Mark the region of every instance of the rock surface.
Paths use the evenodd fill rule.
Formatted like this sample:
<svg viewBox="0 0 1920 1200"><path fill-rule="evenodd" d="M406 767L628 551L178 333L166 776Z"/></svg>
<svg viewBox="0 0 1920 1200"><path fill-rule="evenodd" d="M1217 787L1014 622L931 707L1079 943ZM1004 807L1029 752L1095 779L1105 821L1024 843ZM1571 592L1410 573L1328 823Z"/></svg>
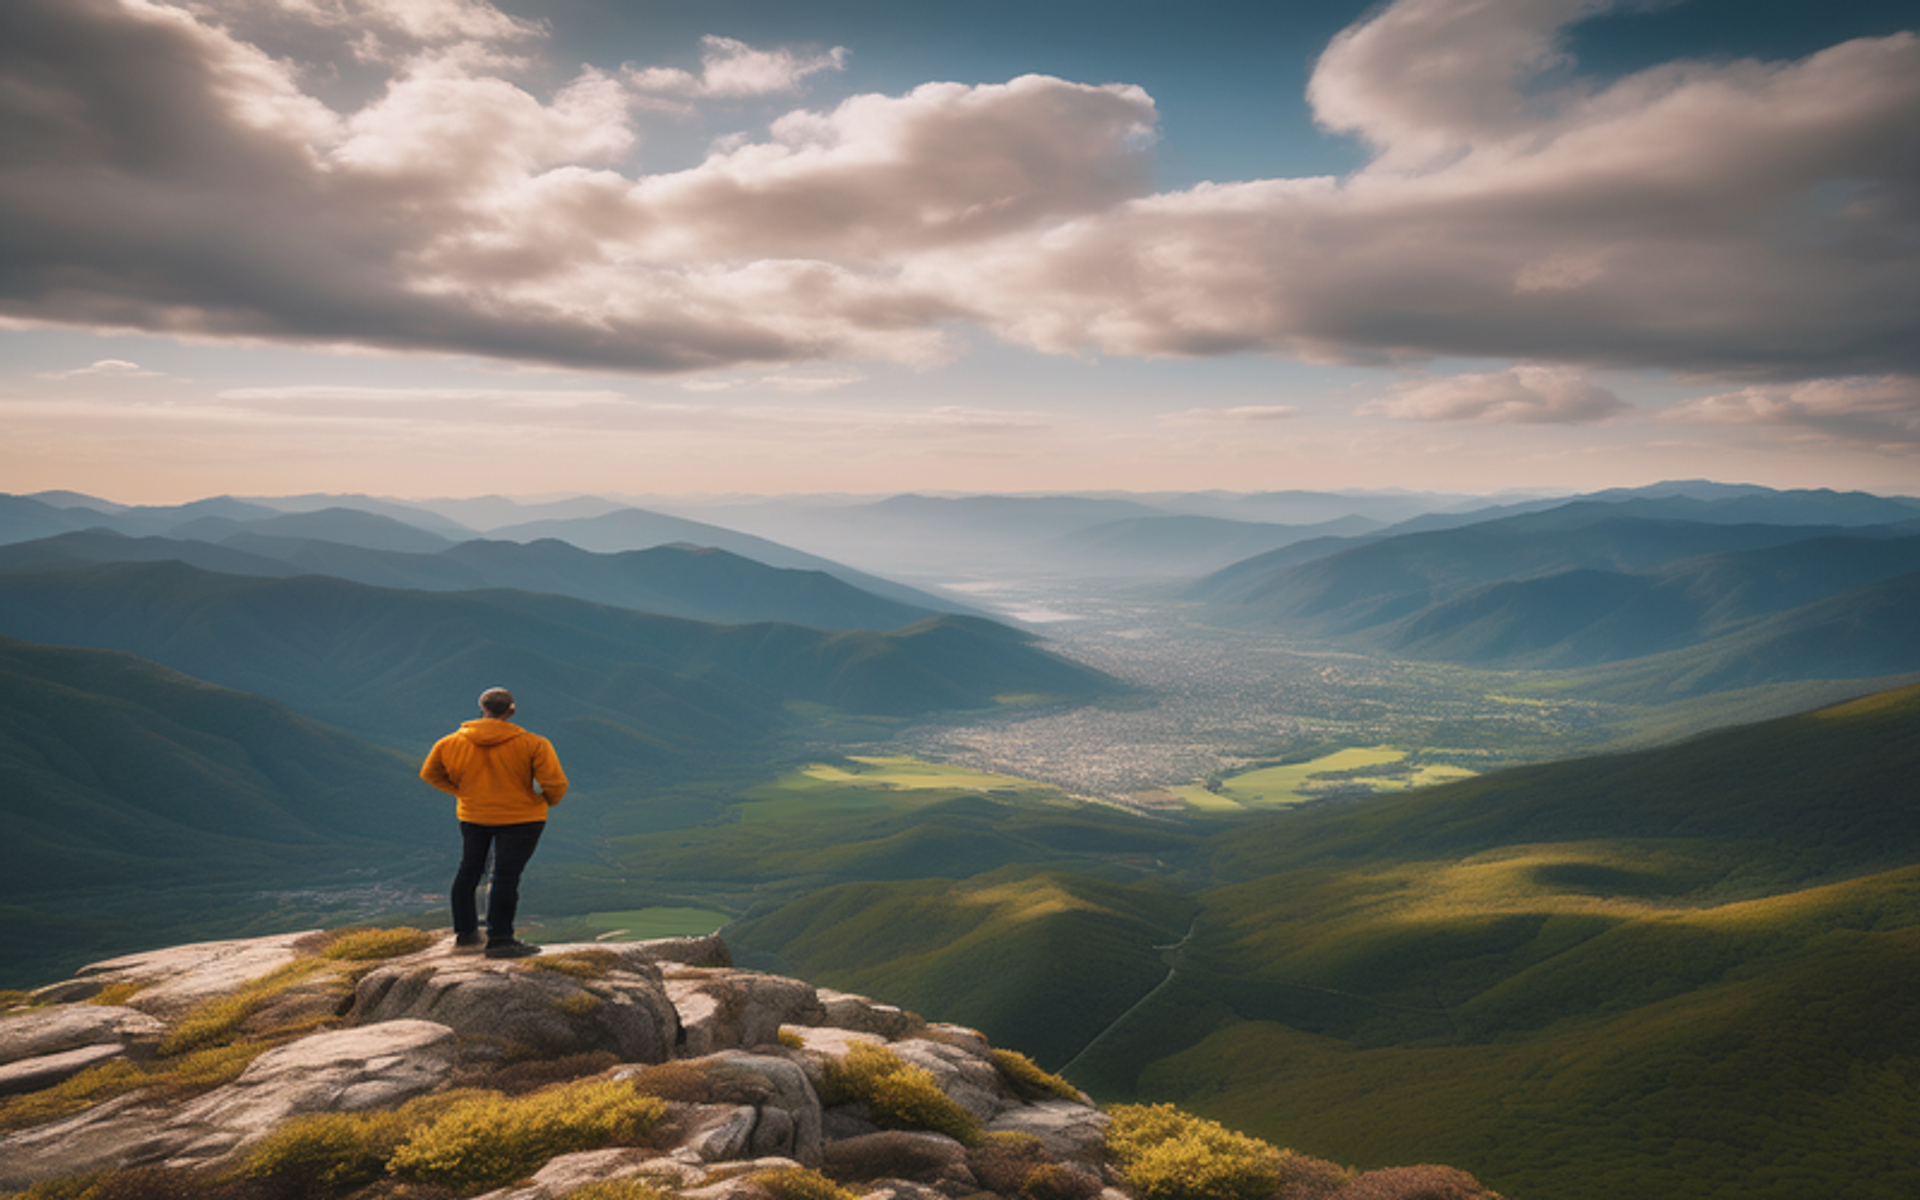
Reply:
<svg viewBox="0 0 1920 1200"><path fill-rule="evenodd" d="M430 952L395 961L366 975L358 985L350 1019L364 1025L406 1018L438 1022L459 1034L472 1054L559 1056L605 1050L629 1062L663 1063L681 1040L679 1017L662 986L660 966L639 950L556 946L540 958L513 962Z"/></svg>
<svg viewBox="0 0 1920 1200"><path fill-rule="evenodd" d="M120 1046L138 1038L155 1038L166 1032L166 1023L132 1008L118 1006L70 1004L28 1012L0 1022L0 1064L107 1044Z"/></svg>
<svg viewBox="0 0 1920 1200"><path fill-rule="evenodd" d="M328 935L298 934L173 948L96 964L0 1020L0 1093L10 1132L0 1137L0 1192L93 1172L156 1166L207 1181L243 1162L258 1141L301 1114L377 1113L446 1088L532 1086L595 1074L665 1100L667 1117L645 1143L554 1155L518 1183L487 1193L483 1200L558 1200L591 1183L634 1178L684 1200L768 1200L756 1177L772 1170L820 1169L867 1200L946 1200L989 1193L1019 1197L1028 1170L1051 1200L1132 1200L1105 1158L1106 1115L1088 1101L1024 1099L977 1030L930 1023L892 1006L759 972L736 970L718 937L620 945L554 946L535 959L500 961L452 953L450 940L379 963L316 958ZM825 1106L820 1097L838 1062L858 1045L884 1045L984 1126L986 1142L972 1149L944 1133L881 1128L864 1101ZM1367 1183L1366 1200L1423 1200L1421 1188L1440 1180L1447 1200L1491 1197L1470 1176L1443 1167L1357 1175L1320 1163L1312 1200L1339 1200L1353 1178ZM84 1004L115 983L122 1006ZM58 1082L72 1076L78 1100L63 1104ZM190 1030L205 1055L171 1046Z"/></svg>

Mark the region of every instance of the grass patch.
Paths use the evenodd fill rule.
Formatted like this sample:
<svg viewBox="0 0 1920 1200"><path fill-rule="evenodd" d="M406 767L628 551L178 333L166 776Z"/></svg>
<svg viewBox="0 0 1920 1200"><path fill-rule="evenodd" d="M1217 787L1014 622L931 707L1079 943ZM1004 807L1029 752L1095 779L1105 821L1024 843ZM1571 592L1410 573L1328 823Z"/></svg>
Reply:
<svg viewBox="0 0 1920 1200"><path fill-rule="evenodd" d="M1183 1112L1169 1104L1115 1106L1111 1111L1106 1144L1120 1172L1142 1200L1267 1200L1277 1192L1287 1153L1265 1142L1229 1130L1218 1123Z"/></svg>
<svg viewBox="0 0 1920 1200"><path fill-rule="evenodd" d="M88 999L85 1003L98 1006L120 1006L150 985L147 981L119 981L107 985L98 993Z"/></svg>
<svg viewBox="0 0 1920 1200"><path fill-rule="evenodd" d="M764 1189L777 1200L859 1200L855 1193L837 1184L819 1172L807 1168L795 1166L756 1172L748 1177L751 1182Z"/></svg>
<svg viewBox="0 0 1920 1200"><path fill-rule="evenodd" d="M844 1058L827 1063L822 1099L828 1106L856 1102L865 1105L873 1122L884 1129L928 1131L945 1134L970 1147L979 1143L982 1133L978 1119L942 1092L930 1071L907 1062L887 1047L857 1042Z"/></svg>
<svg viewBox="0 0 1920 1200"><path fill-rule="evenodd" d="M616 951L597 949L582 949L559 954L538 956L525 961L530 968L584 980L604 979L621 966L623 961Z"/></svg>
<svg viewBox="0 0 1920 1200"><path fill-rule="evenodd" d="M441 1184L462 1191L477 1191L503 1185L533 1172L555 1155L636 1143L654 1128L666 1111L666 1103L619 1080L588 1080L511 1099L496 1095L481 1095L458 1104L406 1139L387 1161L390 1172L402 1179Z"/></svg>
<svg viewBox="0 0 1920 1200"><path fill-rule="evenodd" d="M392 928L357 928L338 931L320 953L320 957L331 960L356 962L377 961L419 952L429 947L437 940L435 935L416 928L403 926Z"/></svg>
<svg viewBox="0 0 1920 1200"><path fill-rule="evenodd" d="M1044 1070L1021 1052L996 1048L992 1053L992 1061L1000 1073L1023 1098L1031 1100L1049 1096L1076 1101L1080 1099L1079 1090L1062 1077Z"/></svg>
<svg viewBox="0 0 1920 1200"><path fill-rule="evenodd" d="M749 789L739 809L743 821L803 821L844 817L847 813L903 814L967 794L983 794L999 798L1022 797L1057 803L1064 797L1057 787L1011 776L896 756L851 756L837 764L817 763L785 774L773 783Z"/></svg>
<svg viewBox="0 0 1920 1200"><path fill-rule="evenodd" d="M296 960L245 984L238 991L203 1003L182 1018L160 1045L158 1052L162 1057L171 1057L221 1044L234 1037L248 1018L272 1002L278 995L330 969L326 961L316 958Z"/></svg>
<svg viewBox="0 0 1920 1200"><path fill-rule="evenodd" d="M619 1179L594 1181L566 1193L567 1200L671 1200L674 1194L653 1183L638 1178L623 1178Z"/></svg>
<svg viewBox="0 0 1920 1200"><path fill-rule="evenodd" d="M236 1079L256 1057L272 1047L269 1043L251 1042L208 1048L145 1068L126 1060L115 1060L87 1069L51 1087L0 1100L0 1131L27 1128L57 1120L123 1095L150 1088L162 1098L181 1099L209 1091Z"/></svg>
<svg viewBox="0 0 1920 1200"><path fill-rule="evenodd" d="M1300 763L1271 766L1231 776L1219 784L1217 791L1220 796L1244 808L1271 808L1301 803L1315 798L1331 784L1327 776L1398 763L1406 758L1406 752L1382 746L1367 748L1347 748ZM1339 782L1354 784L1359 780L1350 778Z"/></svg>
<svg viewBox="0 0 1920 1200"><path fill-rule="evenodd" d="M49 1088L0 1100L0 1129L14 1130L46 1123L149 1085L153 1079L132 1062L115 1060L85 1070Z"/></svg>

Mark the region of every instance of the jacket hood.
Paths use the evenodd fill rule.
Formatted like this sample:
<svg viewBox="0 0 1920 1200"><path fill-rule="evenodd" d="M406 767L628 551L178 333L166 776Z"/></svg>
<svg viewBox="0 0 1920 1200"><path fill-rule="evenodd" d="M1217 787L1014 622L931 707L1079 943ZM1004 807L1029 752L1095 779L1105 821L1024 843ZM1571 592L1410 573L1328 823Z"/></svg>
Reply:
<svg viewBox="0 0 1920 1200"><path fill-rule="evenodd" d="M479 746L491 746L500 744L524 735L526 731L510 721L491 718L482 718L462 723L459 732L465 739Z"/></svg>

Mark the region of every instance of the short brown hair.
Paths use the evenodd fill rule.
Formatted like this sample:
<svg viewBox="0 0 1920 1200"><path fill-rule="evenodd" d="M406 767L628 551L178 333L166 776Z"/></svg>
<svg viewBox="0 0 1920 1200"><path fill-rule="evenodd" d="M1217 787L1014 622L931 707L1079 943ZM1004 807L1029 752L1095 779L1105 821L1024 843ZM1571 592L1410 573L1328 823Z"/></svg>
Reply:
<svg viewBox="0 0 1920 1200"><path fill-rule="evenodd" d="M512 694L505 688L493 687L483 692L479 698L479 704L484 713L492 717L499 718L513 711L515 706Z"/></svg>

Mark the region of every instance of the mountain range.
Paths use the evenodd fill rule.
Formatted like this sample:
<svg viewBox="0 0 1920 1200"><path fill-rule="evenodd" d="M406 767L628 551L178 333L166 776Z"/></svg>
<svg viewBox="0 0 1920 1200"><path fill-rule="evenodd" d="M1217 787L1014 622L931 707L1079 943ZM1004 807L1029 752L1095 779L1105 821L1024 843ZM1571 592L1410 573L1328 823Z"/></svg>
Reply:
<svg viewBox="0 0 1920 1200"><path fill-rule="evenodd" d="M286 578L301 574L330 576L379 587L431 591L506 589L569 596L602 604L723 624L777 621L835 630L901 628L949 609L905 604L864 591L823 571L777 568L721 550L679 545L601 555L552 539L529 543L473 539L428 552L385 550L333 540L273 536L251 530L232 534L217 543L155 536L133 538L100 528L0 547L0 574L96 563L176 561L225 574Z"/></svg>
<svg viewBox="0 0 1920 1200"><path fill-rule="evenodd" d="M581 750L617 778L685 756L765 738L783 726L785 705L811 703L857 714L895 716L994 705L1012 697L1082 698L1114 690L1112 680L1032 646L1032 636L977 618L941 615L895 631L832 632L774 623L724 626L671 618L555 596L507 590L438 593L378 588L320 575L278 579L219 574L177 562L117 563L0 575L0 634L47 643L123 650L218 684L270 697L311 716L386 744L417 745L446 730L450 697L464 702L477 680L511 680L526 713L558 731L575 730Z"/></svg>
<svg viewBox="0 0 1920 1200"><path fill-rule="evenodd" d="M1308 558L1306 543L1243 561L1195 582L1186 592L1218 621L1335 641L1377 653L1505 669L1593 668L1636 660L1635 668L1610 674L1613 694L1648 699L1790 680L1889 677L1920 669L1920 647L1914 643L1910 599L1920 588L1920 528L1913 521L1855 526L1744 523L1627 515L1667 502L1581 501L1461 527L1376 536ZM1888 507L1861 504L1850 508L1854 516L1885 516ZM1822 502L1802 514L1846 507ZM1754 497L1721 502L1758 507ZM1683 510L1704 503L1681 498Z"/></svg>

